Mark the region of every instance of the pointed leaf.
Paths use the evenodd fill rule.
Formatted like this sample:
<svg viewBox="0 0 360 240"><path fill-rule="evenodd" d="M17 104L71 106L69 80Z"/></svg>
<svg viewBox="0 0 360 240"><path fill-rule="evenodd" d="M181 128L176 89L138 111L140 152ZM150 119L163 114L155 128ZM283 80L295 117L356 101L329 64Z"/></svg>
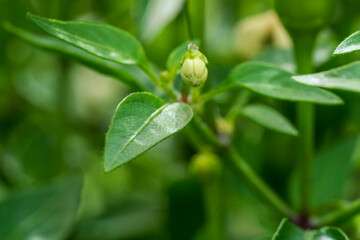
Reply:
<svg viewBox="0 0 360 240"><path fill-rule="evenodd" d="M28 43L35 46L48 51L60 54L65 57L80 63L95 70L99 72L113 77L132 87L137 90L144 90L145 86L153 82L149 79L145 79L149 81L142 83L140 78L136 78L131 74L134 67L130 66L121 65L110 61L99 58L87 52L68 44L56 39L35 34L14 26L9 23L4 23L4 28L16 36Z"/></svg>
<svg viewBox="0 0 360 240"><path fill-rule="evenodd" d="M266 128L283 133L296 136L298 132L294 126L280 113L274 109L265 105L259 104L253 104L245 107L241 110L241 114L258 124Z"/></svg>
<svg viewBox="0 0 360 240"><path fill-rule="evenodd" d="M189 105L182 103L166 103L150 93L134 93L125 98L118 106L113 117L109 130L106 136L105 149L104 170L107 172L112 170L135 158L168 137L180 130L188 124L192 117L193 113Z"/></svg>
<svg viewBox="0 0 360 240"><path fill-rule="evenodd" d="M334 55L343 55L343 54L359 52L360 50L360 31L357 31L348 37L342 42L340 43L334 52Z"/></svg>
<svg viewBox="0 0 360 240"><path fill-rule="evenodd" d="M283 219L281 223L273 237L272 240L328 240L349 240L348 238L340 229L331 227L324 227L318 230L310 230L306 231L296 226L292 223L286 219Z"/></svg>
<svg viewBox="0 0 360 240"><path fill-rule="evenodd" d="M115 62L128 65L144 65L147 63L143 48L139 42L130 34L122 30L109 25L83 22L62 21L53 19L49 19L41 17L28 13L28 17L38 26L48 34L101 58Z"/></svg>
<svg viewBox="0 0 360 240"><path fill-rule="evenodd" d="M41 239L64 239L70 231L75 219L79 203L81 186L81 182L79 178L75 178L58 184L28 192L17 194L0 203L0 235L2 240L13 240L20 239L24 240Z"/></svg>
<svg viewBox="0 0 360 240"><path fill-rule="evenodd" d="M193 43L194 43L199 46L200 42L201 41L197 40L190 41L192 40L188 41L187 41L175 48L170 54L167 60L166 65L169 71L175 73L176 73L180 70L181 66L180 62L182 57L186 52L188 48L188 44Z"/></svg>
<svg viewBox="0 0 360 240"><path fill-rule="evenodd" d="M360 61L351 63L341 67L318 73L305 75L294 76L293 79L298 82L312 86L314 86L332 89L336 89L348 91L359 92L360 94Z"/></svg>
<svg viewBox="0 0 360 240"><path fill-rule="evenodd" d="M205 95L205 98L235 88L244 87L257 93L274 98L289 101L312 102L314 103L332 105L337 104L341 104L342 100L334 94L325 90L308 86L298 83L291 78L293 74L282 69L274 65L258 62L247 62L239 65L233 70L225 81L213 90Z"/></svg>

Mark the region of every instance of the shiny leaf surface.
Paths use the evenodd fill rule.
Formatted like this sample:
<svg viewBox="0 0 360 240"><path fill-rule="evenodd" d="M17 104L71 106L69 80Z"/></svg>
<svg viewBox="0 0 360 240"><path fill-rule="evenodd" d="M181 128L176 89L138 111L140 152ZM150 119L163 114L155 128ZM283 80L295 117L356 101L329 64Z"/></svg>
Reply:
<svg viewBox="0 0 360 240"><path fill-rule="evenodd" d="M127 85L132 87L137 90L144 90L149 83L151 83L151 79L147 79L146 83L140 81L142 77L135 78L132 74L134 71L134 67L122 65L109 61L97 57L87 52L68 44L54 38L50 38L35 34L14 26L9 23L4 24L5 29L26 42L32 45L45 50L59 54L65 57L80 63L101 73L114 77Z"/></svg>
<svg viewBox="0 0 360 240"><path fill-rule="evenodd" d="M298 83L292 79L293 74L275 66L270 64L258 62L250 62L241 64L234 68L227 79L217 87L205 95L212 96L225 91L242 87L244 87L254 92L270 97L282 100L292 101L309 102L328 105L341 104L342 100L334 94L325 90L308 86Z"/></svg>
<svg viewBox="0 0 360 240"><path fill-rule="evenodd" d="M118 106L114 115L108 132L106 136L105 147L104 171L108 172L122 165L138 156L144 152L175 133L185 127L191 119L193 114L191 107L183 103L166 103L152 94L146 93L134 93L125 98Z"/></svg>
<svg viewBox="0 0 360 240"><path fill-rule="evenodd" d="M312 86L314 86L332 89L336 89L348 91L359 92L360 94L360 62L354 62L341 67L318 73L305 75L294 76L293 79L298 82Z"/></svg>
<svg viewBox="0 0 360 240"><path fill-rule="evenodd" d="M349 53L359 52L360 50L360 31L357 31L348 37L342 42L341 42L335 50L334 53L334 55L341 55Z"/></svg>
<svg viewBox="0 0 360 240"><path fill-rule="evenodd" d="M122 64L131 65L146 65L146 58L142 47L138 41L131 35L127 32L109 25L83 22L68 22L40 17L29 13L28 16L33 22L48 34L101 58Z"/></svg>

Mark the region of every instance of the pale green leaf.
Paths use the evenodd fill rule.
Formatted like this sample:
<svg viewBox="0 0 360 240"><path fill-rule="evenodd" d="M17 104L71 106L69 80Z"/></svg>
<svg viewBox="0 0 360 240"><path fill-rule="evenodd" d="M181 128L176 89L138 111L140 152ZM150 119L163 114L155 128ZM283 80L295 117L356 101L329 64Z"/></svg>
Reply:
<svg viewBox="0 0 360 240"><path fill-rule="evenodd" d="M309 102L329 105L340 104L344 102L336 95L328 91L314 87L311 87L297 82L292 79L293 74L282 69L274 65L258 62L247 62L239 65L233 69L228 78L217 87L205 95L203 96L206 100L219 93L233 89L244 87L259 94L278 99L290 101Z"/></svg>
<svg viewBox="0 0 360 240"><path fill-rule="evenodd" d="M343 54L359 52L360 50L360 31L356 31L358 32L353 33L342 42L341 42L335 50L334 53L334 55L343 55Z"/></svg>
<svg viewBox="0 0 360 240"><path fill-rule="evenodd" d="M81 184L80 178L75 178L61 183L27 192L20 193L13 196L0 203L0 235L2 240L16 240L53 239L51 240L65 239L74 223L79 203Z"/></svg>
<svg viewBox="0 0 360 240"><path fill-rule="evenodd" d="M118 106L113 117L109 130L106 136L105 149L104 170L107 172L112 170L135 158L152 147L180 130L188 124L193 115L192 109L189 105L182 103L166 103L150 93L134 93L125 98Z"/></svg>
<svg viewBox="0 0 360 240"><path fill-rule="evenodd" d="M147 65L145 54L141 44L130 34L122 30L109 25L84 22L62 21L53 19L49 19L41 17L28 13L28 17L38 26L43 30L50 35L86 51L101 58L122 64L131 65Z"/></svg>
<svg viewBox="0 0 360 240"><path fill-rule="evenodd" d="M259 104L252 104L247 106L246 106L241 110L241 114L258 124L266 128L283 133L296 136L298 132L294 126L280 113L276 110L272 108L265 105Z"/></svg>
<svg viewBox="0 0 360 240"><path fill-rule="evenodd" d="M360 62L357 61L346 65L341 67L318 73L305 75L294 76L293 79L298 82L312 86L322 87L324 88L344 90L347 91L360 92Z"/></svg>

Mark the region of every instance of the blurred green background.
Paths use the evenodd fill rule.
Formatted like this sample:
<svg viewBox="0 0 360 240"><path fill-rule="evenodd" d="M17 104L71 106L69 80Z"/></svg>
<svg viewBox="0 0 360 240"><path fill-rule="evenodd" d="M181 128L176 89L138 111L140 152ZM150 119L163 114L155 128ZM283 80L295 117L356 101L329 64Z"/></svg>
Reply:
<svg viewBox="0 0 360 240"><path fill-rule="evenodd" d="M178 135L163 142L136 160L105 176L102 170L102 159L105 134L116 105L133 90L122 83L62 57L36 48L14 36L0 27L0 202L0 223L5 223L10 216L4 214L12 197L30 194L45 185L61 182L76 175L82 176L83 182L79 207L74 222L65 227L60 239L207 239L205 206L202 185L188 175L188 165L195 152L182 135ZM78 20L107 23L128 31L141 41L149 58L159 70L164 69L167 56L178 45L189 39L183 0L0 0L0 23L7 22L35 33L43 34L24 17L29 12L45 17L67 20ZM206 0L205 46L208 58L211 80L215 86L224 79L233 66L245 60L259 60L274 63L294 72L290 40L273 10L271 0ZM333 107L318 106L316 120L316 148L318 155L315 165L313 206L319 212L336 207L340 199L351 200L359 195L360 163L360 97L351 93L335 92L345 100L346 105ZM241 152L261 176L283 197L296 206L298 202L294 149L296 138L267 130L243 118L236 121L234 140ZM225 171L222 189L223 201L228 239L270 239L282 218L258 201L234 176ZM334 49L345 37L360 28L360 3L355 0L341 0L331 27L322 31L315 49L314 61L317 71L325 70L358 59L358 55L335 58L331 56ZM276 108L294 122L294 104L253 95L251 101L265 103ZM216 99L218 106L217 111L221 114L228 110L238 92L231 92ZM344 226L345 231L354 239L360 239L360 218ZM47 218L57 218L56 213Z"/></svg>

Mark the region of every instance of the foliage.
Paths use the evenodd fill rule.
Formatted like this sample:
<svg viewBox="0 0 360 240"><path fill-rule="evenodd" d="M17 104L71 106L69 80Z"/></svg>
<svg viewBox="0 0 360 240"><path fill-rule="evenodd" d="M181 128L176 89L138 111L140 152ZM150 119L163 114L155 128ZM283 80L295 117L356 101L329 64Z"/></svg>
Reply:
<svg viewBox="0 0 360 240"><path fill-rule="evenodd" d="M0 110L0 239L9 239L250 239L296 240L315 239L343 240L360 238L360 230L356 217L360 212L359 187L356 183L360 167L360 123L359 97L360 87L358 53L360 46L359 31L352 34L359 18L352 9L360 9L360 4L348 0L292 1L274 0L274 10L269 1L144 0L74 1L23 1L15 7L10 0L0 0L0 19L4 26L0 34ZM254 43L256 57L247 61L233 50L242 39L232 41L231 32L238 27L243 31L256 28L258 35L247 35ZM274 19L275 12L257 18L257 13L278 10L281 22ZM285 44L282 49L274 47L292 40L293 46ZM336 3L342 6L333 19ZM263 26L264 17L273 23ZM34 32L36 25L44 34ZM251 15L253 21L241 21ZM341 42L345 34L350 36Z"/></svg>

